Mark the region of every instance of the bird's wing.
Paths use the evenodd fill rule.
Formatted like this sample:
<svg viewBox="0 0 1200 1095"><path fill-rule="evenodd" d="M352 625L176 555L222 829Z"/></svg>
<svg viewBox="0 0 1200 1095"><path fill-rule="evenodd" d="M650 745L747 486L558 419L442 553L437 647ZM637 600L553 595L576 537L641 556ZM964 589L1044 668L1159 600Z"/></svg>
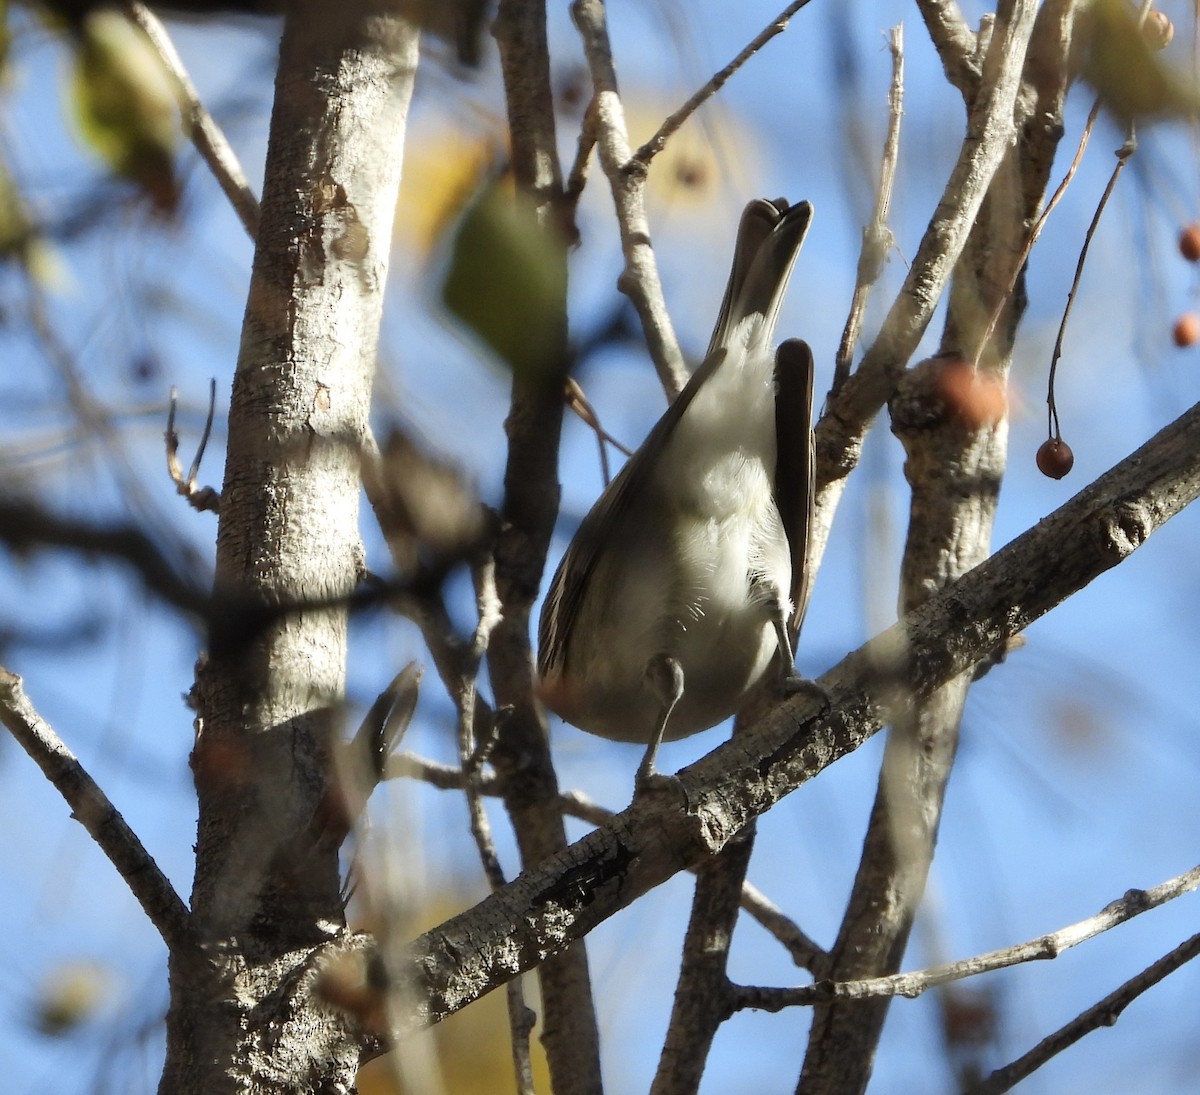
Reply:
<svg viewBox="0 0 1200 1095"><path fill-rule="evenodd" d="M793 607L788 623L790 636L794 644L804 618L809 597L809 558L814 497L814 440L811 422L813 409L814 365L811 350L803 340L791 339L782 343L776 352L775 365L777 456L775 474L775 499L790 549L792 577L790 595Z"/></svg>
<svg viewBox="0 0 1200 1095"><path fill-rule="evenodd" d="M708 357L694 373L685 387L655 424L637 451L631 456L582 521L556 571L545 600L539 622L538 674L566 663L567 641L572 632L601 552L617 536L620 524L626 520L630 500L643 491L666 442L700 387L720 366L727 354L722 348Z"/></svg>

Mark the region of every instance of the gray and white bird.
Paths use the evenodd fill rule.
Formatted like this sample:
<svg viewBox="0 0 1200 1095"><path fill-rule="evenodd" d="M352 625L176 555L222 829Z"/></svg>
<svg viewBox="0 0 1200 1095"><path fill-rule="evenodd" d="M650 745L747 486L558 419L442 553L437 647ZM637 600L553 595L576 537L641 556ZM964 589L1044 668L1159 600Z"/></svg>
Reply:
<svg viewBox="0 0 1200 1095"><path fill-rule="evenodd" d="M582 521L553 578L539 621L539 696L567 722L599 736L649 745L637 776L640 787L651 777L659 744L708 729L735 713L766 674L774 670L788 690L804 684L793 666L793 646L807 602L808 556L813 493L813 358L806 343L791 339L774 350L773 338L782 299L812 216L811 204L758 199L747 205L740 222L728 285L705 360Z"/></svg>

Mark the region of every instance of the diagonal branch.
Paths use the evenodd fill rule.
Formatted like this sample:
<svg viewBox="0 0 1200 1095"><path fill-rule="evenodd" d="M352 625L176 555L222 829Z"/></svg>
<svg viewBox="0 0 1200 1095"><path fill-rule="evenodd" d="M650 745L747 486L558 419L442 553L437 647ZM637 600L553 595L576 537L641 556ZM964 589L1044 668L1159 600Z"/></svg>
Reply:
<svg viewBox="0 0 1200 1095"><path fill-rule="evenodd" d="M1032 0L1011 0L1009 17L999 19L985 61L980 95L971 108L959 156L902 287L872 345L867 350L854 376L829 398L827 412L816 429L818 480L813 535L813 567L819 566L835 510L848 475L857 462L866 431L883 403L891 396L895 383L923 336L953 272L994 175L1015 136L1014 110L1026 51L1037 6Z"/></svg>
<svg viewBox="0 0 1200 1095"><path fill-rule="evenodd" d="M831 998L850 1000L901 996L913 999L933 988L981 974L1030 962L1055 959L1067 951L1144 913L1200 888L1200 865L1147 890L1131 889L1093 916L1022 943L920 970L842 982L824 981L794 989L739 989L739 1006L774 1011L790 1006L804 1005Z"/></svg>
<svg viewBox="0 0 1200 1095"><path fill-rule="evenodd" d="M897 24L890 33L889 46L892 57L892 77L888 101L888 127L881 164L875 204L870 223L864 227L851 305L836 356L832 389L836 392L850 375L853 354L859 338L868 298L872 287L879 277L888 253L895 245L895 238L887 224L898 161L900 126L903 115L904 83L904 51L903 24Z"/></svg>
<svg viewBox="0 0 1200 1095"><path fill-rule="evenodd" d="M135 1L125 5L128 16L140 28L156 51L174 85L182 116L184 129L233 207L251 240L257 236L260 214L259 205L236 155L223 133L201 101L198 93L163 23L143 3Z"/></svg>
<svg viewBox="0 0 1200 1095"><path fill-rule="evenodd" d="M992 1073L987 1079L969 1089L967 1095L996 1095L1009 1090L1053 1057L1099 1027L1114 1025L1123 1011L1132 1001L1188 962L1200 955L1200 934L1196 934L1059 1029L1017 1060Z"/></svg>
<svg viewBox="0 0 1200 1095"><path fill-rule="evenodd" d="M716 73L678 109L667 118L653 136L637 150L633 158L638 163L645 166L664 148L667 141L701 105L716 94L730 78L772 39L786 30L793 16L808 4L810 0L793 0L765 28L741 50L735 58Z"/></svg>
<svg viewBox="0 0 1200 1095"><path fill-rule="evenodd" d="M955 0L917 0L917 6L943 67L947 80L969 101L973 100L979 86L980 72L976 54L978 39L968 26L961 10Z"/></svg>
<svg viewBox="0 0 1200 1095"><path fill-rule="evenodd" d="M115 867L170 950L175 952L192 940L192 924L189 910L123 817L61 739L38 713L25 693L21 678L0 666L0 719L69 804L74 818L79 821Z"/></svg>

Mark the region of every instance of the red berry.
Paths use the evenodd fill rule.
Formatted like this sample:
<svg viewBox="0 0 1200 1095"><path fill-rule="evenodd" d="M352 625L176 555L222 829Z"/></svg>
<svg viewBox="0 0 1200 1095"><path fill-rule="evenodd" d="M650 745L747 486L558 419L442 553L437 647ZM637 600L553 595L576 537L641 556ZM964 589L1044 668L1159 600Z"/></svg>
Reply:
<svg viewBox="0 0 1200 1095"><path fill-rule="evenodd" d="M1200 316L1193 312L1188 312L1181 315L1175 322L1172 333L1173 341L1177 347L1184 348L1194 345L1200 338Z"/></svg>
<svg viewBox="0 0 1200 1095"><path fill-rule="evenodd" d="M1036 463L1039 470L1047 477L1059 480L1066 476L1072 469L1074 461L1073 452L1067 444L1059 439L1051 438L1044 442L1039 448L1036 455Z"/></svg>
<svg viewBox="0 0 1200 1095"><path fill-rule="evenodd" d="M1179 251L1184 258L1190 262L1200 261L1200 222L1193 222L1181 231L1178 242Z"/></svg>

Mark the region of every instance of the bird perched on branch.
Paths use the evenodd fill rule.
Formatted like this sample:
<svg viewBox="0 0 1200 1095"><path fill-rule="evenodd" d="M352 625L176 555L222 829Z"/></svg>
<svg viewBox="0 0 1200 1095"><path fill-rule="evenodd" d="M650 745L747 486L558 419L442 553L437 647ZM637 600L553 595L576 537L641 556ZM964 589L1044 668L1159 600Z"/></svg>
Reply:
<svg viewBox="0 0 1200 1095"><path fill-rule="evenodd" d="M774 671L787 691L808 685L793 667L793 647L807 602L808 554L813 493L813 358L806 343L793 339L773 348L774 331L786 286L811 220L812 205L759 199L748 204L740 220L730 277L705 360L584 519L552 579L539 624L538 688L545 705L579 728L611 739L648 743L638 774L639 788L652 778L658 745L709 728L735 713L766 674Z"/></svg>

